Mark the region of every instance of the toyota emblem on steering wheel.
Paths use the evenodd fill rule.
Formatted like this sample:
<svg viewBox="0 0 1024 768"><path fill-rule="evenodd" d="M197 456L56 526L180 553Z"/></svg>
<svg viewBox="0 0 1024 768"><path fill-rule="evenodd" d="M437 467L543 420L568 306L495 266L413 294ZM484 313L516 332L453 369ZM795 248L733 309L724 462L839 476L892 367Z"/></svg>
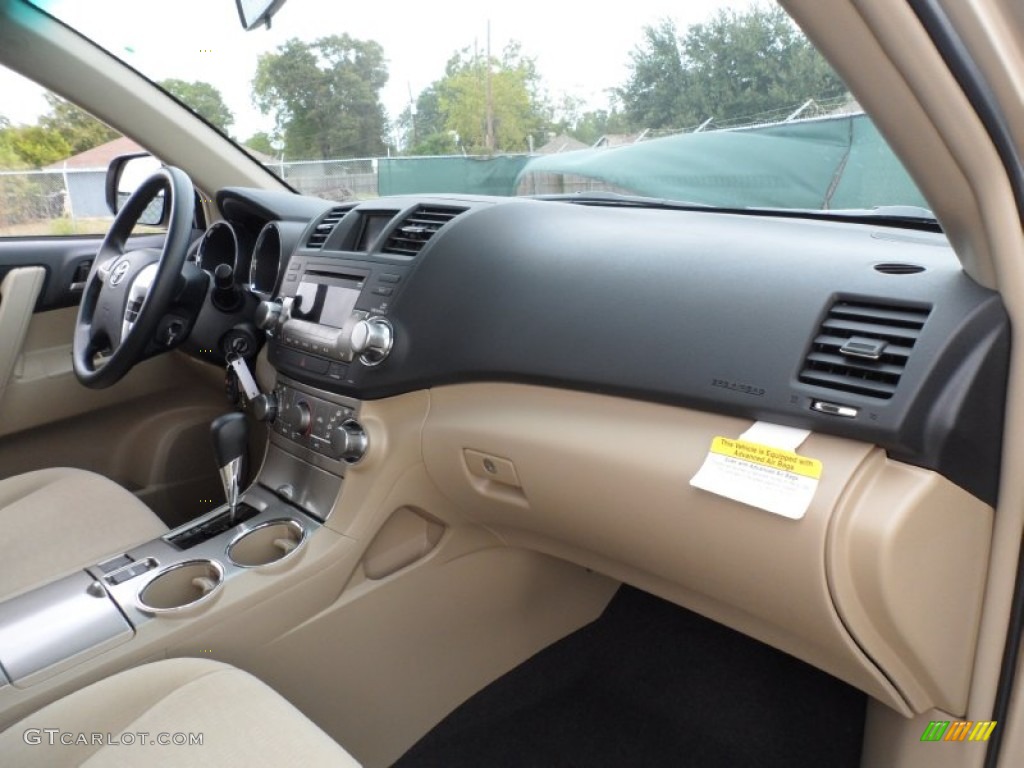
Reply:
<svg viewBox="0 0 1024 768"><path fill-rule="evenodd" d="M110 286L116 286L122 282L130 268L130 262L127 260L123 260L116 265L113 269L110 276Z"/></svg>

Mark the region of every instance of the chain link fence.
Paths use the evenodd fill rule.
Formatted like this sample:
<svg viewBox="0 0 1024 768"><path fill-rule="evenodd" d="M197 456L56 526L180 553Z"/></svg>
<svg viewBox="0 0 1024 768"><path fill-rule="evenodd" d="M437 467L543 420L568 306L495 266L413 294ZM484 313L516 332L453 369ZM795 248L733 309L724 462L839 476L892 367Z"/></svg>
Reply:
<svg viewBox="0 0 1024 768"><path fill-rule="evenodd" d="M340 202L378 197L378 158L359 158L334 160L267 163L266 166L295 189L304 194Z"/></svg>
<svg viewBox="0 0 1024 768"><path fill-rule="evenodd" d="M0 234L8 235L27 234L68 234L76 231L75 221L100 219L108 222L111 217L105 201L105 169L20 171L0 171Z"/></svg>
<svg viewBox="0 0 1024 768"><path fill-rule="evenodd" d="M303 194L338 202L369 199L388 194L409 194L423 192L448 192L509 195L514 194L516 177L529 158L524 155L481 157L457 155L437 157L364 158L310 161L266 162L266 167ZM112 219L105 198L106 168L68 169L25 171L0 171L0 236L33 235L55 235L104 232Z"/></svg>

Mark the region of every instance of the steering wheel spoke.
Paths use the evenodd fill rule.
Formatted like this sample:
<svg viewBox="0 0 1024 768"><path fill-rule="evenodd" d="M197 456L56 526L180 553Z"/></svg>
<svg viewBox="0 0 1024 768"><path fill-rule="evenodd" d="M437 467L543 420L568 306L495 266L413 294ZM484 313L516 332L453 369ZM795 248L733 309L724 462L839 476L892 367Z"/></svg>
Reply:
<svg viewBox="0 0 1024 768"><path fill-rule="evenodd" d="M99 250L80 305L73 342L73 360L76 376L86 387L103 388L116 383L138 362L146 357L160 321L172 304L178 280L185 263L194 214L194 189L188 177L178 169L165 166L143 182L118 213ZM170 198L170 219L163 248L126 251L128 236L149 203L163 189Z"/></svg>

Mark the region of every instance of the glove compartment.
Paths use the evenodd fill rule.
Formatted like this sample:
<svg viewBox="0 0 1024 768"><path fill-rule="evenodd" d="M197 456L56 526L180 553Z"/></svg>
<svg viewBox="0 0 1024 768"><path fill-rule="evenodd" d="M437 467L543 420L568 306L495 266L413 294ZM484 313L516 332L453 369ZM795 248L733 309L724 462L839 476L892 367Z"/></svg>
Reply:
<svg viewBox="0 0 1024 768"><path fill-rule="evenodd" d="M934 472L891 462L878 447L812 433L796 451L822 463L821 478L805 516L790 519L689 486L716 436L737 438L752 422L692 410L590 394L511 384L469 384L433 389L423 442L425 464L436 485L470 516L503 537L506 542L556 555L651 591L785 651L844 680L907 715L934 707L961 713L965 707L988 555L993 510Z"/></svg>

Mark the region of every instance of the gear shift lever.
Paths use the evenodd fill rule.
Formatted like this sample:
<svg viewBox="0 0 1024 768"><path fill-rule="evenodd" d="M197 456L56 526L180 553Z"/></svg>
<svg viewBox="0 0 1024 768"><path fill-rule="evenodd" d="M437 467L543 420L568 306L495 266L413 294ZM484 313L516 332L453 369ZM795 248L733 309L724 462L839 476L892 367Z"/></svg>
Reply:
<svg viewBox="0 0 1024 768"><path fill-rule="evenodd" d="M244 468L244 458L246 453L248 438L248 427L245 417L242 413L233 412L222 415L211 423L211 434L220 475L229 507L230 520L234 521Z"/></svg>

